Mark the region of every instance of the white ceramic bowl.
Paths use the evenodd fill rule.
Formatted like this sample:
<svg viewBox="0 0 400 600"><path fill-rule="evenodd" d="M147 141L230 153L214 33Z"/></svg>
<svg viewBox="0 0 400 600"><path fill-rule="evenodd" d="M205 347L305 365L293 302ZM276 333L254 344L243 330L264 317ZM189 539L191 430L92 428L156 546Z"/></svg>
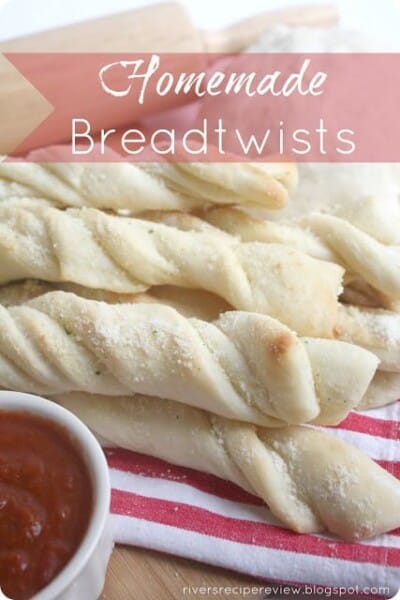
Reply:
<svg viewBox="0 0 400 600"><path fill-rule="evenodd" d="M113 544L108 520L110 501L110 494L111 490L108 467L101 447L89 429L74 415L64 408L48 400L34 395L7 391L0 391L0 409L20 411L27 411L51 420L61 425L71 433L76 441L86 463L92 482L94 497L94 503L90 522L86 533L76 553L55 579L45 588L33 597L32 600L97 600L103 588L106 570Z"/></svg>

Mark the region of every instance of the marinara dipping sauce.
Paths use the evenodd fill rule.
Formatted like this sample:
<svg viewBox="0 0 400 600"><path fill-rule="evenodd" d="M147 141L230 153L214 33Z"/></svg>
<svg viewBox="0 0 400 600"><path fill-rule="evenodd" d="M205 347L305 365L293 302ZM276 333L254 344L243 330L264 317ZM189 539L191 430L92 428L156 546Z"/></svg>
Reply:
<svg viewBox="0 0 400 600"><path fill-rule="evenodd" d="M90 477L83 459L68 432L60 425L40 416L26 412L0 410L0 587L7 596L15 600L27 600L44 587L59 573L72 557L86 533L92 509L93 495Z"/></svg>

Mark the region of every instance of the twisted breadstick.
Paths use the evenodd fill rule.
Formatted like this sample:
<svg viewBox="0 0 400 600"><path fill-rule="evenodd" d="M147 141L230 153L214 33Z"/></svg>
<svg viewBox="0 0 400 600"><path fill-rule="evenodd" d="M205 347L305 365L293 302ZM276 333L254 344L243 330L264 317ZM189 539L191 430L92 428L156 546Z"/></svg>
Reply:
<svg viewBox="0 0 400 600"><path fill-rule="evenodd" d="M297 185L297 170L295 165L291 163L211 163L175 162L145 163L140 167L153 177L160 177L168 187L181 194L193 198L203 199L199 206L206 204L229 204L233 203L261 208L280 208L287 203L287 190L291 190Z"/></svg>
<svg viewBox="0 0 400 600"><path fill-rule="evenodd" d="M371 286L391 299L400 300L400 248L385 245L366 233L358 229L350 223L337 217L326 215L312 215L301 221L320 237L341 260L341 264L354 273L358 274Z"/></svg>
<svg viewBox="0 0 400 600"><path fill-rule="evenodd" d="M216 227L237 237L243 242L253 242L257 241L265 243L277 243L289 246L306 253L315 258L332 262L337 262L337 256L328 248L326 244L310 231L302 228L294 224L286 224L278 222L261 219L250 215L237 208L231 207L215 207L200 212L201 218Z"/></svg>
<svg viewBox="0 0 400 600"><path fill-rule="evenodd" d="M69 283L60 283L56 284L37 280L26 280L11 284L0 286L0 304L6 307L21 305L50 292L59 291L69 292L86 299L95 300L111 304L132 303L142 303L147 302L172 304L172 301L168 303L162 300L158 300L155 294L144 293L134 294L121 294L89 288ZM163 296L166 294L166 301L169 295L169 286L162 287L153 289L157 292L157 296ZM213 298L218 298L211 294L205 293ZM217 318L219 314L214 314L213 318ZM188 291L194 293L192 290L183 290L184 292ZM181 291L180 287L175 289Z"/></svg>
<svg viewBox="0 0 400 600"><path fill-rule="evenodd" d="M225 313L214 323L186 318L170 307L158 304L107 304L82 298L70 293L50 292L23 305L7 308L0 306L0 387L46 395L74 391L81 391L111 395L138 393L165 397L203 408L226 417L273 426L310 421L326 424L339 423L361 399L374 373L377 363L375 356L361 348L338 341L305 338L301 340L285 326L273 319L259 314L236 312Z"/></svg>
<svg viewBox="0 0 400 600"><path fill-rule="evenodd" d="M347 540L360 540L387 531L400 525L398 506L400 494L400 482L353 447L317 430L304 427L288 427L280 429L263 429L213 416L206 412L157 398L138 396L111 398L97 395L67 394L54 399L77 414L90 427L105 440L122 447L161 458L172 463L208 472L233 482L262 498L273 514L288 527L298 532L313 532L325 529Z"/></svg>
<svg viewBox="0 0 400 600"><path fill-rule="evenodd" d="M187 318L195 318L207 321L216 320L223 313L233 308L218 297L208 292L165 286L154 288L148 293L134 294L118 294L85 288L71 284L60 284L56 285L40 281L27 281L0 287L0 303L4 306L13 306L23 304L36 297L57 289L74 293L84 298L102 301L109 303L155 303L168 305ZM387 327L392 330L391 318L395 326L400 315L389 313L386 318L387 311L374 311L369 315L364 315L364 309L351 306L340 306L338 324L336 328L336 334L345 341L357 344L373 352L382 359L383 369L389 357L391 364L398 359L398 349L385 342L385 336L375 339L378 330ZM377 370L361 401L356 405L357 410L364 410L385 405L400 399L400 373ZM378 318L378 328L374 324L375 312ZM366 329L369 318L372 318L372 333L371 325ZM326 416L326 408L322 405L322 414ZM383 318L383 323L380 323L380 314ZM365 316L367 323L363 323ZM361 318L361 325L357 323Z"/></svg>
<svg viewBox="0 0 400 600"><path fill-rule="evenodd" d="M116 161L107 163L69 163L64 161L69 152L64 146L45 148L28 155L27 161L34 157L36 163L22 161L0 162L0 198L30 196L48 198L58 206L73 207L82 207L86 206L104 209L126 209L132 212L155 209L170 210L189 210L210 203L221 204L234 203L273 209L280 208L286 204L288 196L287 189L295 184L297 176L296 165L280 163L253 164L247 163L183 163L135 164Z"/></svg>
<svg viewBox="0 0 400 600"><path fill-rule="evenodd" d="M388 405L400 399L400 373L378 370L375 374L363 398L357 407L357 410L367 410Z"/></svg>
<svg viewBox="0 0 400 600"><path fill-rule="evenodd" d="M201 320L210 321L216 320L224 312L231 311L232 307L219 297L213 294L199 290L185 289L172 286L159 286L146 293L132 294L121 294L88 288L72 284L55 284L34 280L29 280L12 284L0 286L0 304L7 307L21 305L39 296L52 291L61 291L70 292L87 299L95 300L111 304L130 303L155 303L170 306L186 317L194 317Z"/></svg>
<svg viewBox="0 0 400 600"><path fill-rule="evenodd" d="M337 298L341 285L342 267L320 261L280 244L242 243L208 226L208 231L186 231L160 223L108 215L94 209L71 209L63 211L45 206L40 202L19 200L1 203L0 208L0 283L27 278L36 278L51 281L69 281L89 287L124 293L138 293L153 285L169 284L211 291L224 299L237 309L265 313L279 319L301 335L331 338L337 317Z"/></svg>
<svg viewBox="0 0 400 600"><path fill-rule="evenodd" d="M400 252L398 248L385 245L341 218L319 214L311 215L301 219L300 225L289 225L261 220L250 216L237 209L227 208L215 208L205 212L204 217L207 221L247 242L255 241L283 243L301 250L317 258L335 262L343 266L348 273L357 275L368 284L392 300L400 299Z"/></svg>
<svg viewBox="0 0 400 600"><path fill-rule="evenodd" d="M338 338L365 348L377 355L380 360L379 368L381 370L400 373L400 314L387 310L347 305L340 305L338 313L338 323L336 329L336 333Z"/></svg>
<svg viewBox="0 0 400 600"><path fill-rule="evenodd" d="M357 408L362 410L386 405L400 399L400 314L392 311L361 306L341 305L338 312L338 321L336 332L338 338L362 347L374 353L380 360L379 369L375 374L362 400Z"/></svg>

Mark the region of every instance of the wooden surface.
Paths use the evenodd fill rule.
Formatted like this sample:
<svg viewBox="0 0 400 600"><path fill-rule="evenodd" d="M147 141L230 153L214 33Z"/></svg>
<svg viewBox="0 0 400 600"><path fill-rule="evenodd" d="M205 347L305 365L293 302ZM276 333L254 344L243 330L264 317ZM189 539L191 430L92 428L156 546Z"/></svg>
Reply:
<svg viewBox="0 0 400 600"><path fill-rule="evenodd" d="M184 592L184 588L190 586L234 586L238 585L247 586L256 586L261 583L253 578L229 571L164 554L138 548L119 546L114 551L108 569L106 584L100 600L180 600L184 598L197 597ZM240 598L240 596L225 595L223 592L212 597L218 598L233 597Z"/></svg>

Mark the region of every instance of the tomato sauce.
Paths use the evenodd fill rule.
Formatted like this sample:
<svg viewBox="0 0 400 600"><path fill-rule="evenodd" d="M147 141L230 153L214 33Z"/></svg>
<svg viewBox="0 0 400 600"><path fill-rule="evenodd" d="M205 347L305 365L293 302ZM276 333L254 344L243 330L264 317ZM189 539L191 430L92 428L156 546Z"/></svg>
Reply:
<svg viewBox="0 0 400 600"><path fill-rule="evenodd" d="M49 420L27 412L0 411L0 587L5 594L14 600L27 600L49 583L66 565L77 549L87 529L92 508L93 496L90 477L83 459L67 431L61 426Z"/></svg>

